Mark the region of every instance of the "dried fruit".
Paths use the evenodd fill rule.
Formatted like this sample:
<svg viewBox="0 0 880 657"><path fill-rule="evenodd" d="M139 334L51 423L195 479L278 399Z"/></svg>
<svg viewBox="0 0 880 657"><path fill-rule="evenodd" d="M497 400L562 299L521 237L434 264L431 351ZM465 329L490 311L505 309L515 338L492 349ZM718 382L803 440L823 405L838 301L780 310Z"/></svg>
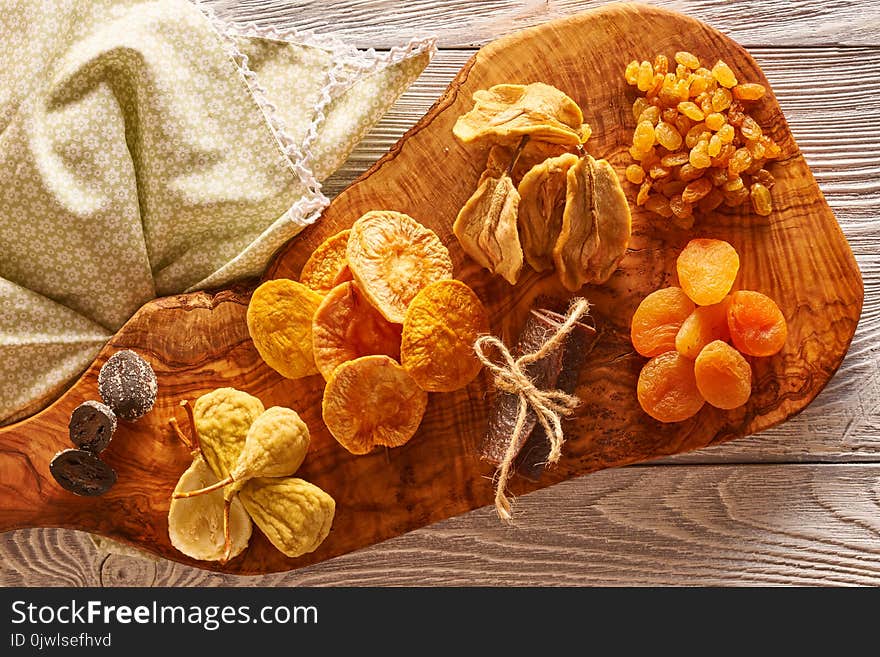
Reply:
<svg viewBox="0 0 880 657"><path fill-rule="evenodd" d="M608 280L626 253L631 233L631 216L629 206L616 173L609 163L604 160L595 161L593 185L593 206L597 221L598 247L590 257L587 268L587 274L593 284L601 284Z"/></svg>
<svg viewBox="0 0 880 657"><path fill-rule="evenodd" d="M708 403L718 408L729 410L744 405L751 395L751 369L749 364L737 350L721 340L716 340L706 345L699 354L694 363L694 371L697 388Z"/></svg>
<svg viewBox="0 0 880 657"><path fill-rule="evenodd" d="M669 287L655 291L644 298L635 312L631 324L631 341L637 352L644 356L654 356L676 349L676 337L682 325L694 310L694 304L681 288Z"/></svg>
<svg viewBox="0 0 880 657"><path fill-rule="evenodd" d="M365 299L355 283L347 282L333 288L323 300L314 315L312 332L314 358L320 372L326 381L337 366L344 362L368 355L383 354L396 359L400 358L401 325L389 322Z"/></svg>
<svg viewBox="0 0 880 657"><path fill-rule="evenodd" d="M725 241L713 239L694 239L689 242L677 259L676 266L680 285L686 294L698 305L710 305L720 303L731 289L739 270L739 257L735 249Z"/></svg>
<svg viewBox="0 0 880 657"><path fill-rule="evenodd" d="M254 291L249 304L246 318L249 333L258 352L265 363L286 378L295 379L319 373L314 361L312 341L312 318L322 299L320 294L300 283L286 279L266 281Z"/></svg>
<svg viewBox="0 0 880 657"><path fill-rule="evenodd" d="M552 251L561 227L566 194L566 173L578 160L577 156L567 153L555 158L549 158L530 169L523 177L518 187L520 199L518 218L519 236L525 259L532 268L539 272L553 267Z"/></svg>
<svg viewBox="0 0 880 657"><path fill-rule="evenodd" d="M326 294L336 286L339 278L344 277L347 271L347 262L346 251L350 230L343 230L328 238L314 250L301 270L300 282L313 290L322 294Z"/></svg>
<svg viewBox="0 0 880 657"><path fill-rule="evenodd" d="M404 321L401 348L401 364L423 390L435 392L453 391L463 387L475 378L482 367L473 350L473 345L478 337L489 332L489 323L486 311L476 294L465 284L456 280L436 282L420 291L410 305Z"/></svg>
<svg viewBox="0 0 880 657"><path fill-rule="evenodd" d="M562 283L568 290L575 291L589 281L588 269L589 261L599 246L598 219L594 201L596 169L596 161L588 155L579 159L577 163L567 170L567 180L566 202L560 232L553 250L553 258L557 273Z"/></svg>
<svg viewBox="0 0 880 657"><path fill-rule="evenodd" d="M694 205L703 215L721 206L738 207L748 198L748 194L737 189L723 195L714 192L727 182L726 176L745 176L744 185L749 190L755 182L764 183L755 175L769 161L781 156L781 148L763 133L758 123L744 111L744 104L763 98L765 90L761 84L747 83L739 84L735 74L725 62L719 60L711 70L701 67L694 54L679 51L675 71L661 74L665 57L659 55L653 64L630 62L625 75L628 84L636 85L646 95L637 97L633 105L633 115L636 121L630 154L640 164L628 166L626 178L639 186L636 204L664 217L674 216L676 225L686 228L692 226ZM757 213L769 213L772 207L767 193L758 188L753 196L753 207ZM682 192L666 185L675 182L692 182L703 178L707 180L678 199ZM670 200L665 202L658 198L658 191ZM695 199L694 190L700 193Z"/></svg>
<svg viewBox="0 0 880 657"><path fill-rule="evenodd" d="M703 406L704 400L696 384L693 362L674 351L668 351L649 360L641 370L637 386L637 396L642 409L652 417L661 422L679 422L694 416Z"/></svg>
<svg viewBox="0 0 880 657"><path fill-rule="evenodd" d="M452 132L463 144L479 140L488 140L494 143L517 142L523 135L529 135L532 139L571 146L575 146L586 141L582 112L576 103L559 89L543 83L533 83L528 85L510 84L501 84L473 93L474 106L472 110L458 118Z"/></svg>
<svg viewBox="0 0 880 657"><path fill-rule="evenodd" d="M198 560L221 561L235 557L247 548L252 532L252 522L238 498L232 500L226 517L224 494L219 490L192 498L178 498L181 494L209 487L219 480L201 456L197 455L190 466L181 476L175 488L168 514L168 526L170 542L176 549L190 557ZM226 533L230 538L228 553L226 547Z"/></svg>
<svg viewBox="0 0 880 657"><path fill-rule="evenodd" d="M116 416L111 408L97 401L89 400L79 405L72 413L68 427L71 442L77 447L98 454L108 446L117 426Z"/></svg>
<svg viewBox="0 0 880 657"><path fill-rule="evenodd" d="M415 433L420 423L427 404L427 393L418 386L410 374L394 360L386 356L374 355L347 362L336 368L325 388L322 405L322 417L331 433L341 445L354 454L366 454L376 446L396 447L406 443Z"/></svg>
<svg viewBox="0 0 880 657"><path fill-rule="evenodd" d="M347 259L354 279L365 296L382 315L391 322L402 323L407 306L420 289L432 282L452 278L452 264L447 250L435 233L405 214L389 211L373 211L367 213L353 224L347 247ZM317 305L308 318L311 332L311 318Z"/></svg>
<svg viewBox="0 0 880 657"><path fill-rule="evenodd" d="M335 502L333 498L317 486L298 478L262 478L249 481L240 492L240 499L247 513L276 548L289 557L296 557L315 551L329 534L335 514Z"/></svg>
<svg viewBox="0 0 880 657"><path fill-rule="evenodd" d="M695 359L706 345L717 340L726 341L730 339L730 335L727 322L727 299L717 304L697 307L683 322L675 338L675 347L678 352L691 359Z"/></svg>
<svg viewBox="0 0 880 657"><path fill-rule="evenodd" d="M137 420L151 410L157 398L157 382L155 374L149 363L131 349L115 352L100 369L98 377L98 389L103 402L111 408L118 417L127 420Z"/></svg>
<svg viewBox="0 0 880 657"><path fill-rule="evenodd" d="M744 354L755 356L771 356L779 352L785 344L787 337L787 323L777 304L767 296L758 292L742 290L734 293L731 298L727 316L731 338L735 347Z"/></svg>
<svg viewBox="0 0 880 657"><path fill-rule="evenodd" d="M769 189L761 183L756 182L751 186L750 195L754 211L759 215L766 216L770 214L772 210L772 202Z"/></svg>
<svg viewBox="0 0 880 657"><path fill-rule="evenodd" d="M296 412L290 409L281 407L272 407L258 416L248 430L244 445L228 476L200 489L189 489L184 492L175 492L174 497L188 498L208 493L226 487L224 498L229 499L239 491L246 481L259 477L286 477L296 472L306 457L310 440L308 427Z"/></svg>
<svg viewBox="0 0 880 657"><path fill-rule="evenodd" d="M234 468L245 443L248 432L252 424L265 410L259 399L247 393L228 387L216 389L198 398L193 406L193 420L202 454L218 479L226 479Z"/></svg>
<svg viewBox="0 0 880 657"><path fill-rule="evenodd" d="M100 496L107 492L115 483L117 479L116 472L93 452L80 449L68 449L60 452L55 455L49 465L50 472L57 482L66 490L80 496Z"/></svg>
<svg viewBox="0 0 880 657"><path fill-rule="evenodd" d="M500 275L511 284L517 283L523 264L523 253L517 228L520 196L510 176L506 172L499 178L486 176L459 212L453 226L453 231L462 246L463 250L482 266L492 272Z"/></svg>

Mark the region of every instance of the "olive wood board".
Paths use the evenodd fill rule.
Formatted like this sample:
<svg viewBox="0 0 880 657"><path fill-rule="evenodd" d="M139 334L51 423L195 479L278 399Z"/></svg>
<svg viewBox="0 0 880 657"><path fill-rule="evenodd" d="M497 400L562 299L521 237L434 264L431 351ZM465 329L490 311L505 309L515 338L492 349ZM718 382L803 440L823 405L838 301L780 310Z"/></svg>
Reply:
<svg viewBox="0 0 880 657"><path fill-rule="evenodd" d="M352 456L331 437L321 418L322 377L287 380L262 363L248 335L244 316L253 283L211 293L201 292L158 299L147 304L119 331L74 386L39 414L0 430L0 531L29 527L63 527L95 532L193 566L250 575L288 570L337 556L493 502L493 466L476 456L494 392L486 371L466 388L452 393L431 393L421 428L405 447ZM512 493L521 494L590 472L701 448L764 430L803 410L829 381L845 356L859 319L863 298L862 280L852 252L792 136L771 89L751 113L782 148L782 158L772 166L774 212L767 218L724 207L685 232L634 206L635 188L624 183L633 211L633 236L620 268L605 285L584 287L600 337L579 378L577 394L583 401L567 424L563 458L536 482L513 478ZM548 82L578 101L594 131L586 150L610 161L621 175L629 160L634 92L622 78L626 62L689 49L705 61L726 60L743 80L768 83L755 61L742 47L710 27L682 14L636 4L610 5L514 33L485 46L468 61L433 108L386 155L333 201L320 219L279 251L263 278L296 277L315 246L371 209L404 211L437 232L450 251L457 276L471 286L488 307L493 333L512 344L535 300L544 294L563 300L569 297L551 273L526 272L515 287L481 269L463 254L450 229L458 211L474 189L485 162L486 151L456 142L451 131L456 118L470 108L472 92L499 83ZM257 530L244 554L226 564L190 560L171 546L166 526L170 494L192 457L171 431L167 420L174 415L186 427L179 401L194 398L219 386L233 386L258 396L266 407L279 404L297 410L311 429L310 453L297 475L325 489L338 502L332 533L316 551L298 558L286 558ZM706 406L693 418L673 425L653 421L638 405L634 387L645 359L634 352L628 339L630 317L644 295L675 282L675 257L693 236L729 240L741 255L741 270L734 288L759 290L777 300L788 322L789 336L784 350L772 358L752 359L753 394L745 406L729 412ZM101 498L80 498L60 488L49 473L48 464L55 452L69 447L67 424L71 411L85 399L97 399L97 372L113 351L131 347L151 361L159 380L159 397L153 411L136 423L122 422L103 457L118 471L118 483Z"/></svg>

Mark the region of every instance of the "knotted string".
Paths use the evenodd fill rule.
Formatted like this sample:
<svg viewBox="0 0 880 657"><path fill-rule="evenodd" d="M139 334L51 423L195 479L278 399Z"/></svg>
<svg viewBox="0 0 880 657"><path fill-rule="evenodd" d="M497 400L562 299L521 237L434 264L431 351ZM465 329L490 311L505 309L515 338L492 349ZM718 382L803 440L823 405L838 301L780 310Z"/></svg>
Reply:
<svg viewBox="0 0 880 657"><path fill-rule="evenodd" d="M534 412L550 441L550 450L547 463L556 463L560 458L564 439L561 418L571 414L581 400L561 390L540 390L526 373L526 367L559 349L576 324L590 310L589 302L583 298L577 298L572 301L564 321L550 338L536 352L524 354L515 360L502 341L493 336L480 336L473 345L477 356L484 366L493 373L495 386L502 391L518 396L518 409L513 432L503 459L496 473L495 507L501 519L509 522L511 518L511 505L506 493L512 467L525 436L522 436L529 407ZM490 345L500 353L501 363L496 365L485 353L485 348Z"/></svg>

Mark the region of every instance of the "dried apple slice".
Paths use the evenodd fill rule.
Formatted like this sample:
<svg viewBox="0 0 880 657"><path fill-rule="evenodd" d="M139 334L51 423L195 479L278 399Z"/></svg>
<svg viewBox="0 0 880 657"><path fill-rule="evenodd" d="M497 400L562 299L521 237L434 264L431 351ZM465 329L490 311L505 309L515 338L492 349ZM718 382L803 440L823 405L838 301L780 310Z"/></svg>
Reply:
<svg viewBox="0 0 880 657"><path fill-rule="evenodd" d="M448 251L436 234L406 214L392 211L372 211L359 218L352 227L347 246L347 260L354 280L371 304L390 322L402 323L409 303L422 288L435 281L452 278L452 264Z"/></svg>
<svg viewBox="0 0 880 657"><path fill-rule="evenodd" d="M409 441L418 429L427 404L427 393L418 386L412 376L394 360L385 355L371 355L344 363L336 368L326 386L322 404L323 419L330 432L340 444L353 454L366 454L377 446L398 447Z"/></svg>
<svg viewBox="0 0 880 657"><path fill-rule="evenodd" d="M347 282L333 288L324 299L315 314L313 321L313 348L316 366L327 381L336 367L344 362L368 355L383 354L396 359L400 359L401 333L402 325L389 322L365 299L355 283Z"/></svg>

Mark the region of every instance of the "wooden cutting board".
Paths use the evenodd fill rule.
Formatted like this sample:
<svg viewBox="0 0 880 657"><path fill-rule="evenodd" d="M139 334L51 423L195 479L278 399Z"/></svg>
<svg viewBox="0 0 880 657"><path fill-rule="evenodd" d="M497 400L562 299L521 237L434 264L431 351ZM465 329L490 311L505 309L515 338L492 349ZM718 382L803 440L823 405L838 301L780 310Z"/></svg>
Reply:
<svg viewBox="0 0 880 657"><path fill-rule="evenodd" d="M485 372L464 391L432 394L419 432L405 447L354 457L338 445L322 424L320 405L324 382L319 375L294 382L282 378L261 362L247 334L244 317L251 287L163 298L145 305L119 332L73 388L40 414L0 431L0 530L37 526L76 528L122 540L168 558L210 569L247 574L287 570L328 559L492 502L492 467L476 458L476 448L485 430L492 386ZM688 231L669 230L659 219L633 207L633 240L619 271L604 286L584 288L601 334L576 391L584 401L567 427L564 458L537 483L514 479L513 493L523 493L593 471L696 449L757 432L783 421L805 408L835 373L848 349L860 315L864 288L854 257L794 139L771 90L754 113L759 122L783 148L783 158L773 166L775 211L768 219L725 209ZM568 93L581 105L594 133L587 146L592 155L609 159L622 175L634 122L630 110L634 95L621 76L626 62L684 49L712 62L723 57L743 79L769 85L757 64L743 48L715 30L689 17L652 7L624 4L598 9L515 33L483 48L464 66L440 100L381 160L334 200L320 221L289 243L277 256L264 278L295 277L315 246L371 209L393 209L408 213L437 232L451 252L457 276L473 287L489 308L494 333L513 341L537 295L567 296L553 277L527 273L515 288L489 275L464 256L451 232L451 224L479 178L486 154L455 142L450 131L456 118L470 107L472 92L502 82L548 82ZM234 386L258 396L266 406L283 405L297 409L312 430L312 448L298 475L324 488L337 500L337 515L329 537L316 552L296 559L285 558L256 530L246 553L227 564L191 561L171 547L167 532L168 497L191 457L169 430L168 418L185 419L177 404L220 386ZM778 301L790 325L787 346L777 357L753 360L754 392L747 406L727 413L707 406L694 418L680 424L659 424L640 411L634 391L643 359L632 351L627 328L637 304L652 290L674 283L674 258L689 239L699 236L726 239L737 248L743 263L737 287L762 291ZM49 475L48 464L55 452L68 447L67 419L82 400L97 398L97 373L110 354L121 348L133 348L150 360L159 378L159 398L153 412L135 424L122 422L104 458L118 471L118 484L102 498L80 498L61 489Z"/></svg>

